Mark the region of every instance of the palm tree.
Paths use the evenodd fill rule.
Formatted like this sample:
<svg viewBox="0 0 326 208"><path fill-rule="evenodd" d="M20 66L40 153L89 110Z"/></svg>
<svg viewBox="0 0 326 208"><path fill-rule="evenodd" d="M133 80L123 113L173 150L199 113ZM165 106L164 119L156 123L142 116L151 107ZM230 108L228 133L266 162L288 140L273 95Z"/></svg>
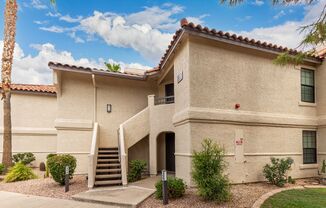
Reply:
<svg viewBox="0 0 326 208"><path fill-rule="evenodd" d="M117 64L111 63L113 64L105 62L105 64L108 69L106 70L113 72L119 72L121 68L120 65L121 64Z"/></svg>
<svg viewBox="0 0 326 208"><path fill-rule="evenodd" d="M13 58L15 43L16 29L16 25L18 5L16 0L6 0L6 4L4 16L4 42L2 58L2 74L1 83L2 89L3 111L3 151L2 162L6 168L10 167L12 164L12 135L11 112L11 102L10 104L11 96L11 77ZM51 4L55 4L55 0L50 0Z"/></svg>

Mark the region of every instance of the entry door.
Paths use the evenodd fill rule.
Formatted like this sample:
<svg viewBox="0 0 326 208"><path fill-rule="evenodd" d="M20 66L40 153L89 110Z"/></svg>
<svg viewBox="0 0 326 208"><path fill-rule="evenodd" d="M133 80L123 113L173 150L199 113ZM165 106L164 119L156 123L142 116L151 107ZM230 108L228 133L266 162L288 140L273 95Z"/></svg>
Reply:
<svg viewBox="0 0 326 208"><path fill-rule="evenodd" d="M171 172L175 172L175 154L174 156L175 150L175 134L173 133L166 133L165 139L166 149L166 170Z"/></svg>
<svg viewBox="0 0 326 208"><path fill-rule="evenodd" d="M166 102L167 104L172 103L174 103L174 97L172 97L170 96L174 96L174 84L172 83L173 84L169 84L165 85L165 96L171 98L166 98Z"/></svg>

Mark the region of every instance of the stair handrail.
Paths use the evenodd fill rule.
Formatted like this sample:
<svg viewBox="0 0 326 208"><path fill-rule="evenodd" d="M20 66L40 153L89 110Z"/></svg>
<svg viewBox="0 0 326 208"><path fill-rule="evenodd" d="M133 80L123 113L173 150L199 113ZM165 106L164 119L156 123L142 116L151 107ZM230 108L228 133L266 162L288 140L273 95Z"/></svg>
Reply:
<svg viewBox="0 0 326 208"><path fill-rule="evenodd" d="M96 169L98 153L99 139L99 126L97 122L95 122L93 127L92 140L90 153L88 157L89 159L88 178L88 188L93 188L95 183Z"/></svg>
<svg viewBox="0 0 326 208"><path fill-rule="evenodd" d="M121 167L122 183L124 186L127 185L127 157L125 150L125 144L123 124L122 123L119 127L118 146L119 154L119 158Z"/></svg>

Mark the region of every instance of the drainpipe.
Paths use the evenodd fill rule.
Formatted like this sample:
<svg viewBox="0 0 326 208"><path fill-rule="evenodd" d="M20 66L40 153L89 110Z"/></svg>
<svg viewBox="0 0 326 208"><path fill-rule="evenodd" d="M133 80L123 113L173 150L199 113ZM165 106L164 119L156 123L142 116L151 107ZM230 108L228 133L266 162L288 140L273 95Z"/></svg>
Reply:
<svg viewBox="0 0 326 208"><path fill-rule="evenodd" d="M95 76L96 75L92 74L92 80L94 92L94 96L93 100L94 98L93 102L94 106L93 111L94 111L93 113L93 117L94 123L97 122L97 89L96 85Z"/></svg>

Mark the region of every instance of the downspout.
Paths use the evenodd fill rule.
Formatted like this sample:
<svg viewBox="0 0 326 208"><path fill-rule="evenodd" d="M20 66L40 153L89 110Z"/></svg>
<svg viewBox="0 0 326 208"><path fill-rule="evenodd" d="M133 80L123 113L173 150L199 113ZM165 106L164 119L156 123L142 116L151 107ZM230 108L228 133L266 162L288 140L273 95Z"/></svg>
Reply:
<svg viewBox="0 0 326 208"><path fill-rule="evenodd" d="M95 76L96 75L92 74L92 80L94 93L93 102L94 107L93 108L93 120L95 124L97 121L97 89L96 85Z"/></svg>

